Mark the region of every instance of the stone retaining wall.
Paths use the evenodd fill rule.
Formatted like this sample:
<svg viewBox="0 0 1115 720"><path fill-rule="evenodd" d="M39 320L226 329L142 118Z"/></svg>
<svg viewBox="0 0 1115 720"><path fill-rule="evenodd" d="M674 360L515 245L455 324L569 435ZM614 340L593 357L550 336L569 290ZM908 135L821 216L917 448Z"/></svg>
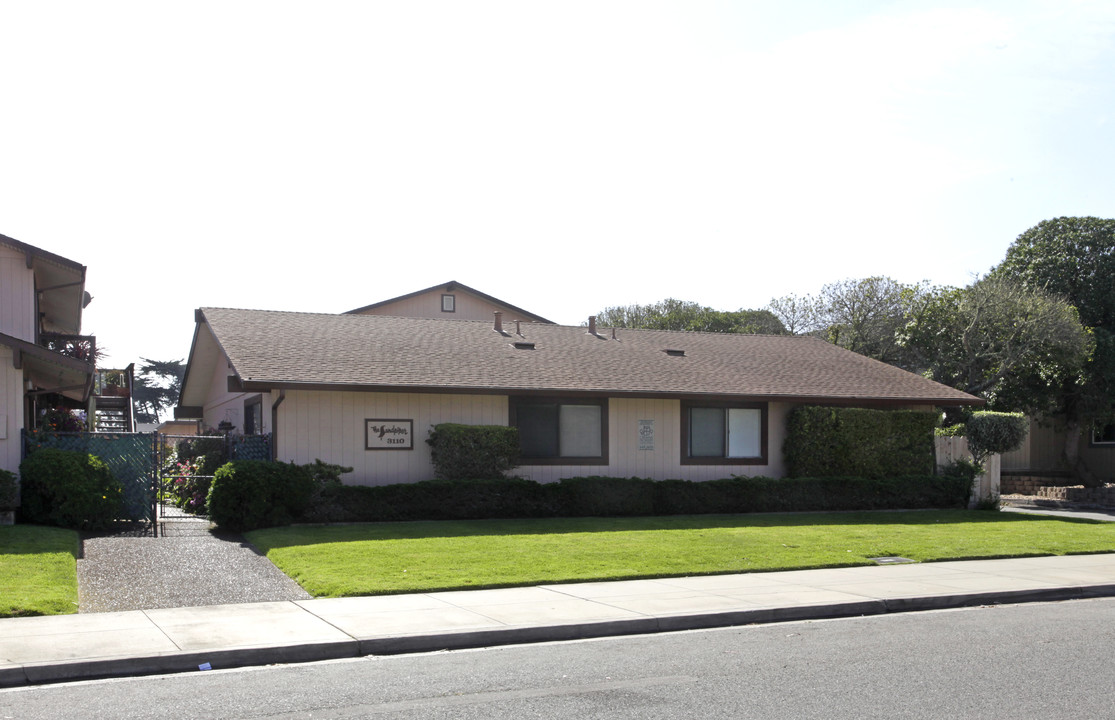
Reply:
<svg viewBox="0 0 1115 720"><path fill-rule="evenodd" d="M1096 488L1072 487L1051 487L1047 486L1038 488L1037 492L1031 494L1048 499L1076 503L1115 506L1115 487Z"/></svg>
<svg viewBox="0 0 1115 720"><path fill-rule="evenodd" d="M1055 488L1076 485L1078 481L1070 477L1061 477L1026 475L1009 475L1003 474L1000 480L1000 493L1008 494L1036 495L1039 488L1046 487L1051 487Z"/></svg>

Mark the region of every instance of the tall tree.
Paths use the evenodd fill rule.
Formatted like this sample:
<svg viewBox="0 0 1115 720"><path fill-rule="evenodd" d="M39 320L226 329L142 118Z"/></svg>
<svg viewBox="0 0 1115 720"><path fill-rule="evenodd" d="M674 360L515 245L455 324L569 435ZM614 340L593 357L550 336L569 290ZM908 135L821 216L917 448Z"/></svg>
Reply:
<svg viewBox="0 0 1115 720"><path fill-rule="evenodd" d="M1043 412L1058 402L1060 390L1048 381L1067 382L1078 377L1092 350L1091 336L1080 323L1075 309L1063 300L1040 289L1028 288L1006 277L992 276L978 280L966 288L943 287L927 291L920 302L910 307L906 325L898 340L909 352L911 360L932 379L988 399L993 406L1009 411L1022 410L1032 414ZM1021 381L1031 373L1047 381L1043 388L1028 386Z"/></svg>
<svg viewBox="0 0 1115 720"><path fill-rule="evenodd" d="M142 358L133 389L133 400L135 407L137 420L142 423L157 423L164 414L177 404L186 365L181 360L169 361L159 361Z"/></svg>
<svg viewBox="0 0 1115 720"><path fill-rule="evenodd" d="M773 299L767 307L793 334L814 334L842 347L878 360L909 369L907 352L897 339L906 322L907 314L920 302L924 301L928 288L925 284L907 285L885 276L874 276L861 279L849 279L824 285L816 296L789 296Z"/></svg>
<svg viewBox="0 0 1115 720"><path fill-rule="evenodd" d="M1108 423L1115 419L1115 220L1092 217L1062 217L1044 221L1022 233L1010 247L1003 262L993 270L993 274L1013 279L1028 288L1040 288L1063 297L1077 309L1081 321L1094 335L1095 349L1090 361L1085 364L1080 381L1061 381L1060 401L1052 413L1063 422L1066 432L1064 459L1089 485L1097 482L1080 460L1079 441L1083 430L1096 422ZM1039 385L1042 380L1040 376L1028 378L1031 385Z"/></svg>
<svg viewBox="0 0 1115 720"><path fill-rule="evenodd" d="M786 330L776 316L768 310L753 310L721 311L693 302L669 298L653 304L608 307L597 313L597 324L602 327L754 334L785 334Z"/></svg>

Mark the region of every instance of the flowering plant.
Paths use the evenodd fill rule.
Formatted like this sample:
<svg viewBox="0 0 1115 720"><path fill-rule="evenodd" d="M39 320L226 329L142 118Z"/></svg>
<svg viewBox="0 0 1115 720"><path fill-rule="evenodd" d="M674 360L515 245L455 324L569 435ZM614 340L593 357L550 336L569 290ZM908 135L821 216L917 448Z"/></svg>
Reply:
<svg viewBox="0 0 1115 720"><path fill-rule="evenodd" d="M86 430L87 413L82 410L73 410L59 406L54 408L45 408L40 411L40 429L61 432L80 432Z"/></svg>

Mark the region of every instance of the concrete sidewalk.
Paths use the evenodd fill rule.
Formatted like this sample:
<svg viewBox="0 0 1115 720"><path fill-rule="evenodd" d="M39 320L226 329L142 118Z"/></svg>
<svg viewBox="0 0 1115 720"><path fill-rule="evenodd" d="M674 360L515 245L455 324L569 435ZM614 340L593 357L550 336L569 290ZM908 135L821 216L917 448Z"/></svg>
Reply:
<svg viewBox="0 0 1115 720"><path fill-rule="evenodd" d="M660 579L340 599L322 599L10 619L0 620L0 687L95 678L192 671L398 653L648 633L772 622L855 616L978 605L1115 596L1115 554L999 559Z"/></svg>

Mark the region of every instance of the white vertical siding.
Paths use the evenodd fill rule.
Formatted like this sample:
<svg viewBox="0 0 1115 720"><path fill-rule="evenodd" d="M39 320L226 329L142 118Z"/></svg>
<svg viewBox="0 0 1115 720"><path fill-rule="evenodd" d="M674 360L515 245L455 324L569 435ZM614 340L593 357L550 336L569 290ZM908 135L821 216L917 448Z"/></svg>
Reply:
<svg viewBox="0 0 1115 720"><path fill-rule="evenodd" d="M23 426L23 372L13 367L12 351L4 346L0 346L0 469L17 472L21 457L21 430Z"/></svg>
<svg viewBox="0 0 1115 720"><path fill-rule="evenodd" d="M30 342L35 341L35 304L33 271L26 267L26 258L24 254L5 246L0 246L0 332Z"/></svg>
<svg viewBox="0 0 1115 720"><path fill-rule="evenodd" d="M372 393L352 392L287 391L286 399L279 408L276 433L278 440L278 459L303 464L316 460L353 467L354 471L343 478L349 484L377 485L433 479L433 468L426 439L431 426L444 422L484 425L506 425L508 420L506 395L467 396L447 394ZM373 418L413 420L414 441L412 450L365 450L364 421Z"/></svg>

